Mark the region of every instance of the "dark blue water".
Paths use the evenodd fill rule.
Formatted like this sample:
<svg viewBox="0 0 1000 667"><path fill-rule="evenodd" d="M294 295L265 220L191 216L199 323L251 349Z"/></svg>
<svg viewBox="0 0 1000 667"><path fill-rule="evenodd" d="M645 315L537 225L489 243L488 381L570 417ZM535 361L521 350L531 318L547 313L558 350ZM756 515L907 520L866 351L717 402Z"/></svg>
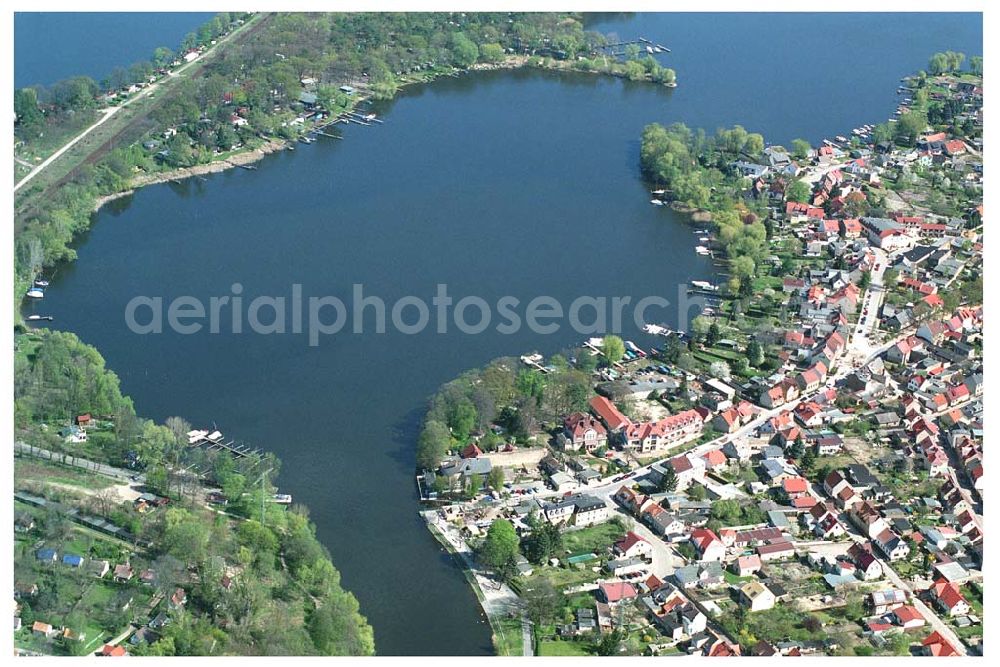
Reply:
<svg viewBox="0 0 1000 667"><path fill-rule="evenodd" d="M288 296L293 283L302 283L305 294L334 294L346 299L354 282L391 303L405 295L432 297L437 283L447 283L454 298L551 295L565 303L579 296L675 296L678 284L713 277L711 264L694 254L692 230L669 211L650 206L638 170L639 135L646 123L679 121L709 129L738 122L778 142L801 136L815 141L885 117L895 105L897 79L921 66L933 49L976 51L982 33L978 17L905 17L904 28L875 17L651 15L598 24L625 37L647 36L675 49L663 60L676 66L681 87L671 89L590 76L525 72L479 74L411 88L380 109L385 125L346 128L344 141L327 140L264 159L257 171L234 170L178 185L153 186L106 208L78 250L79 260L58 271L43 303L33 305L101 350L142 413L157 419L180 414L196 424L216 423L229 435L274 450L284 461L280 485L309 506L319 534L375 629L377 652L384 654L488 654L490 633L461 574L419 523L413 483L414 443L425 399L443 382L494 357L534 350L552 354L582 338L565 327L555 334L436 334L340 334L309 348L303 335L134 335L124 326L124 306L133 296L228 295L233 282L241 282L245 296ZM647 343L631 324L626 323L626 335Z"/></svg>
<svg viewBox="0 0 1000 667"><path fill-rule="evenodd" d="M148 60L156 48L163 46L175 51L186 35L213 17L214 13L200 12L16 12L14 16L15 41L14 46L14 86L49 85L70 76L87 75L98 81L107 76L118 66L126 67L140 60Z"/></svg>
<svg viewBox="0 0 1000 667"><path fill-rule="evenodd" d="M800 137L816 142L848 131L867 122L884 122L899 103L895 92L901 77L925 68L932 53L948 50L965 52L967 56L983 55L982 14L968 13L808 13L664 14L599 15L586 28L628 39L644 37L671 48L672 53L658 56L660 62L677 70L679 88L669 107L658 110L665 121L680 120L692 126L710 130L739 123L751 131L762 132L770 142L781 143Z"/></svg>

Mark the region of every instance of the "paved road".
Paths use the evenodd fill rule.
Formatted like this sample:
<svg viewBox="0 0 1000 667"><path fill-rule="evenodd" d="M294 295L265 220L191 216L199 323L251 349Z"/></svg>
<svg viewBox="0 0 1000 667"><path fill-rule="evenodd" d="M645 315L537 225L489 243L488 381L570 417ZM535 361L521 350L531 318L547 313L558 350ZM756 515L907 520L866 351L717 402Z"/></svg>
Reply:
<svg viewBox="0 0 1000 667"><path fill-rule="evenodd" d="M26 455L48 460L109 476L118 478L124 481L132 481L142 486L145 482L145 475L134 471L118 468L86 459L29 445L23 442L16 441L14 445L16 451Z"/></svg>
<svg viewBox="0 0 1000 667"><path fill-rule="evenodd" d="M94 130L105 123L113 116L121 110L137 101L151 96L159 87L164 80L180 75L193 66L202 64L210 55L218 52L218 47L225 43L246 28L248 22L225 37L199 58L183 65L172 71L163 79L146 87L136 94L119 105L104 110L101 117L95 123L88 127L46 159L35 167L19 181L15 185L13 189L15 193L69 150Z"/></svg>
<svg viewBox="0 0 1000 667"><path fill-rule="evenodd" d="M909 594L910 602L921 614L933 628L946 638L960 655L968 655L965 646L957 635L937 614L934 610L919 599L910 584L899 576L892 568L890 562L884 559L879 559L882 565L885 576L893 585ZM859 534L849 522L842 522L851 540L860 544L870 542Z"/></svg>
<svg viewBox="0 0 1000 667"><path fill-rule="evenodd" d="M677 567L682 567L685 563L684 559L665 541L658 536L650 529L642 523L635 521L632 530L652 545L653 551L652 562L650 566L650 572L663 581L672 574Z"/></svg>

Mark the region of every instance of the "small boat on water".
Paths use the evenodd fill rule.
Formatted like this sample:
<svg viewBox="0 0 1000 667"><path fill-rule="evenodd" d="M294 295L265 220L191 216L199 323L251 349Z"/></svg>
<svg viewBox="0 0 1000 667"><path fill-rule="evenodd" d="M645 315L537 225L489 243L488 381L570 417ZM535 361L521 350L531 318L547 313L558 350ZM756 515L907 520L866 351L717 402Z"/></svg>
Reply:
<svg viewBox="0 0 1000 667"><path fill-rule="evenodd" d="M846 143L847 142L847 138L842 135L838 135L834 138L838 141L842 143Z"/></svg>
<svg viewBox="0 0 1000 667"><path fill-rule="evenodd" d="M700 255L708 255L711 253L710 249L704 246L697 246L695 249L696 253Z"/></svg>
<svg viewBox="0 0 1000 667"><path fill-rule="evenodd" d="M40 299L44 297L44 289L37 287L33 287L26 292L26 296L30 298Z"/></svg>
<svg viewBox="0 0 1000 667"><path fill-rule="evenodd" d="M273 495L273 502L280 504L285 504L287 505L292 503L292 496L289 494L284 494L278 493Z"/></svg>
<svg viewBox="0 0 1000 667"><path fill-rule="evenodd" d="M39 287L48 287L49 285L49 281L42 279L38 279L34 281L34 286Z"/></svg>
<svg viewBox="0 0 1000 667"><path fill-rule="evenodd" d="M652 199L651 198L650 203L656 206L663 206L664 202L660 200L656 199Z"/></svg>
<svg viewBox="0 0 1000 667"><path fill-rule="evenodd" d="M46 316L34 314L27 316L27 321L52 321L54 317L50 316Z"/></svg>
<svg viewBox="0 0 1000 667"><path fill-rule="evenodd" d="M705 281L695 280L690 281L692 286L701 289L709 291L717 291L719 287L709 282Z"/></svg>
<svg viewBox="0 0 1000 667"><path fill-rule="evenodd" d="M706 236L701 236L703 237L699 237L699 241L704 242L708 242L712 239L710 237Z"/></svg>
<svg viewBox="0 0 1000 667"><path fill-rule="evenodd" d="M642 328L643 332L653 335L663 335L665 336L670 335L671 331L669 328L660 325L654 324L645 324Z"/></svg>
<svg viewBox="0 0 1000 667"><path fill-rule="evenodd" d="M692 233L699 235L704 235L708 234L708 231L706 230L694 230L694 232Z"/></svg>
<svg viewBox="0 0 1000 667"><path fill-rule="evenodd" d="M666 193L666 189L660 189L652 191L651 190L651 194L659 196L660 195L662 195Z"/></svg>

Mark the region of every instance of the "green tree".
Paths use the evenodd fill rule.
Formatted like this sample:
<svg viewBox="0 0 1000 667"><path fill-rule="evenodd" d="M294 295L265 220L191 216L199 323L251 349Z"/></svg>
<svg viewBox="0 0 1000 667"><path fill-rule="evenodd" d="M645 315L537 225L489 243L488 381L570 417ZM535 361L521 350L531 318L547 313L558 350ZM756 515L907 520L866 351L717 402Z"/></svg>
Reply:
<svg viewBox="0 0 1000 667"><path fill-rule="evenodd" d="M721 330L717 322L713 321L710 326L706 336L706 345L709 347L714 347L721 338Z"/></svg>
<svg viewBox="0 0 1000 667"><path fill-rule="evenodd" d="M515 563L516 557L519 552L519 541L515 529L509 520L503 519L496 519L491 525L479 550L479 558L483 563L503 576L508 569Z"/></svg>
<svg viewBox="0 0 1000 667"><path fill-rule="evenodd" d="M671 493L675 491L677 487L678 480L675 472L669 464L664 467L664 472L657 486L659 492L664 493Z"/></svg>
<svg viewBox="0 0 1000 667"><path fill-rule="evenodd" d="M808 158L812 148L811 144L804 139L798 138L792 141L792 153L796 158L803 159Z"/></svg>
<svg viewBox="0 0 1000 667"><path fill-rule="evenodd" d="M609 364L613 364L618 362L623 358L625 350L624 343L621 338L615 335L606 335L603 339L601 350Z"/></svg>
<svg viewBox="0 0 1000 667"><path fill-rule="evenodd" d="M488 481L489 487L495 491L499 492L503 490L505 481L505 477L503 469L499 467L492 468L488 476Z"/></svg>
<svg viewBox="0 0 1000 667"><path fill-rule="evenodd" d="M537 513L533 513L527 520L532 532L522 540L522 548L527 559L534 563L543 564L558 553L563 547L562 535L558 527L538 517Z"/></svg>
<svg viewBox="0 0 1000 667"><path fill-rule="evenodd" d="M453 62L460 67L468 67L475 63L479 57L479 50L475 43L470 40L464 33L459 32L454 34L452 41L452 52Z"/></svg>
<svg viewBox="0 0 1000 667"><path fill-rule="evenodd" d="M896 138L902 140L911 146L916 139L927 127L927 117L925 113L912 110L901 115L895 124Z"/></svg>
<svg viewBox="0 0 1000 667"><path fill-rule="evenodd" d="M618 655L620 645L624 638L624 634L622 630L618 629L602 634L600 639L595 648L597 655L602 656L611 656Z"/></svg>
<svg viewBox="0 0 1000 667"><path fill-rule="evenodd" d="M795 180L787 186L786 195L787 200L800 203L807 203L811 194L811 190L808 184L801 180Z"/></svg>
<svg viewBox="0 0 1000 667"><path fill-rule="evenodd" d="M23 88L15 91L14 98L15 121L17 127L26 139L34 137L44 128L44 117L38 106L37 92L32 88Z"/></svg>
<svg viewBox="0 0 1000 667"><path fill-rule="evenodd" d="M434 420L429 420L425 425L418 440L417 449L417 466L427 470L432 470L436 468L452 444L451 432L444 423Z"/></svg>
<svg viewBox="0 0 1000 667"><path fill-rule="evenodd" d="M557 613L563 606L563 595L555 589L550 580L545 577L540 577L533 581L533 586L524 590L525 607L529 619L538 626L549 623L556 617Z"/></svg>
<svg viewBox="0 0 1000 667"><path fill-rule="evenodd" d="M498 43L487 43L479 46L479 55L485 62L496 63L503 60L504 54L503 47Z"/></svg>

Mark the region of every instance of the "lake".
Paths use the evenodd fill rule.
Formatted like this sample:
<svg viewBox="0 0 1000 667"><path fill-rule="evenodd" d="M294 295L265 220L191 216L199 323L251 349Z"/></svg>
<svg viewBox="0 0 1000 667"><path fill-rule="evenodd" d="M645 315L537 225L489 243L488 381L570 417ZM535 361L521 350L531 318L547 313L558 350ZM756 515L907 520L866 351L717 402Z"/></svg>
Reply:
<svg viewBox="0 0 1000 667"><path fill-rule="evenodd" d="M15 86L48 85L72 76L85 75L99 81L111 74L116 66L128 67L138 61L150 59L155 49L164 46L175 52L185 36L212 18L215 13L175 12L15 12L14 79Z"/></svg>
<svg viewBox="0 0 1000 667"><path fill-rule="evenodd" d="M43 303L30 306L99 348L142 414L159 420L179 414L198 426L215 424L228 435L274 451L283 459L280 488L308 506L321 538L371 623L380 654L491 654L489 628L465 579L418 519L414 481L414 444L426 398L451 377L496 357L533 351L553 354L585 338L564 326L555 334L446 333L333 334L311 348L305 336L219 333L136 335L126 328L123 313L132 297L225 296L238 281L245 297L286 295L299 283L305 295L350 296L353 283L391 303L410 294L429 300L441 282L455 298L476 294L492 304L506 294L523 300L546 294L566 303L582 295L676 298L678 284L716 277L711 262L695 254L693 229L669 210L652 206L638 170L639 136L646 123L680 121L710 130L737 122L777 143L801 136L814 142L887 117L896 106L898 78L922 67L935 49L980 54L982 38L979 15L808 15L804 14L719 16L682 14L596 18L593 27L629 38L645 35L674 49L660 59L678 70L677 89L589 76L528 71L481 73L413 87L376 109L385 124L344 128L344 141L325 139L265 158L256 171L233 170L201 179L149 187L102 210L92 231L78 245L78 261L58 269ZM655 342L626 321L625 336L644 346Z"/></svg>

